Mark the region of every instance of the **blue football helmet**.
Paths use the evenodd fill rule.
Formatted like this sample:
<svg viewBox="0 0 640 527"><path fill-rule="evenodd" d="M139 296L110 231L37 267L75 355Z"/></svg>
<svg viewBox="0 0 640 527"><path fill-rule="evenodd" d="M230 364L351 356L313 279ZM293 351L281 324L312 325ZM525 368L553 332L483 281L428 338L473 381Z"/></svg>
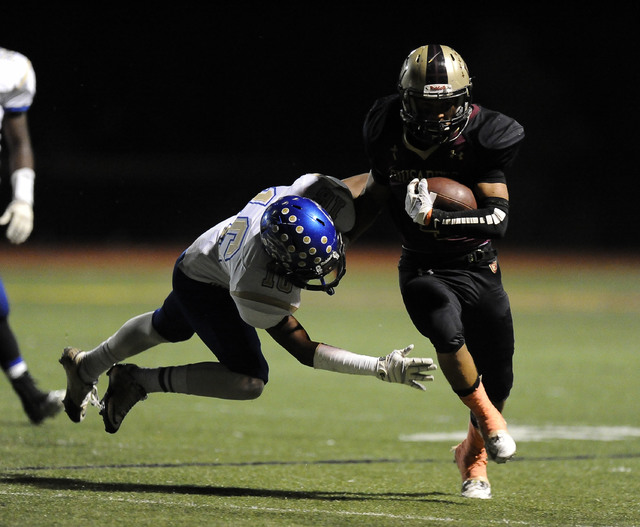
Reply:
<svg viewBox="0 0 640 527"><path fill-rule="evenodd" d="M267 207L261 218L260 230L261 240L266 251L276 264L276 270L287 278L295 286L310 290L322 290L331 295L346 271L344 248L341 235L336 229L332 220L323 208L311 199L295 195L282 197ZM335 271L335 276L330 283L326 283L325 277Z"/></svg>

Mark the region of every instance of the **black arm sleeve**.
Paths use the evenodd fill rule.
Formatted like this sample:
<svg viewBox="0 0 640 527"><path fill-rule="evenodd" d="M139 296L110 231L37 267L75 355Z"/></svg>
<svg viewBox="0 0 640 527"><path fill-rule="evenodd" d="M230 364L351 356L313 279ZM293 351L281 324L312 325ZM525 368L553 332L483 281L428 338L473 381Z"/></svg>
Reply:
<svg viewBox="0 0 640 527"><path fill-rule="evenodd" d="M459 235L464 236L494 238L492 239L502 238L506 232L508 222L509 202L505 198L490 197L483 200L481 208L473 210L451 212L438 209L432 210L431 225L441 238Z"/></svg>

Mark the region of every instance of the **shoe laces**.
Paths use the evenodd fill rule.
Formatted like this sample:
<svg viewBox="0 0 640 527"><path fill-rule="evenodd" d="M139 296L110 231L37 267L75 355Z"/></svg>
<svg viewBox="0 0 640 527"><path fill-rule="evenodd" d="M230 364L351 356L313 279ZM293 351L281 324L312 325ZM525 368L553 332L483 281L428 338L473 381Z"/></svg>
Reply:
<svg viewBox="0 0 640 527"><path fill-rule="evenodd" d="M90 404L100 410L102 407L98 394L97 388L94 384L91 389L85 398L83 402L83 406Z"/></svg>

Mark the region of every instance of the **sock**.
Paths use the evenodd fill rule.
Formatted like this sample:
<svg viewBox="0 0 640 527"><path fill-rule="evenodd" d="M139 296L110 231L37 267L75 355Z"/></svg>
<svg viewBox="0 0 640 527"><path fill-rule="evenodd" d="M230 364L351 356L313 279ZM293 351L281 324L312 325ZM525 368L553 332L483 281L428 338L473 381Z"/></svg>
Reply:
<svg viewBox="0 0 640 527"><path fill-rule="evenodd" d="M261 380L230 371L226 366L216 362L204 362L180 366L153 368L139 368L134 371L135 380L144 388L147 393L162 392L167 392L235 400L253 399L260 395L264 384Z"/></svg>
<svg viewBox="0 0 640 527"><path fill-rule="evenodd" d="M474 450L479 451L484 448L484 441L480 432L473 424L471 421L469 421L467 438L466 439Z"/></svg>
<svg viewBox="0 0 640 527"><path fill-rule="evenodd" d="M186 374L187 368L183 366L175 366L176 367L140 368L135 371L135 379L145 390L148 393L164 392L181 393L189 394L186 379Z"/></svg>
<svg viewBox="0 0 640 527"><path fill-rule="evenodd" d="M18 360L9 365L5 372L9 380L14 380L22 376L28 370L27 366L25 362L21 357Z"/></svg>
<svg viewBox="0 0 640 527"><path fill-rule="evenodd" d="M161 343L168 342L153 328L152 321L153 311L135 317L126 322L119 330L96 348L85 353L79 369L79 376L87 382L96 382L99 376L106 371L113 365Z"/></svg>
<svg viewBox="0 0 640 527"><path fill-rule="evenodd" d="M488 481L486 468L487 462L487 456L484 445L484 441L480 433L470 421L469 423L467 436L458 448L455 449L455 459L462 477L463 482L469 479L482 479Z"/></svg>
<svg viewBox="0 0 640 527"><path fill-rule="evenodd" d="M496 407L492 404L487 395L481 381L475 391L468 395L459 397L463 403L471 410L477 421L481 432L484 437L489 437L499 430L507 430L506 422Z"/></svg>

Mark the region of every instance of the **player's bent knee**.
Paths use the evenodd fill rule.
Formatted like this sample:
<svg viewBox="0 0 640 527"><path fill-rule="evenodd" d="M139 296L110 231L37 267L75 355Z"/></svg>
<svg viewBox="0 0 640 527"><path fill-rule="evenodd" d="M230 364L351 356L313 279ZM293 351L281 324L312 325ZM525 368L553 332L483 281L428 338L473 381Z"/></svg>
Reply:
<svg viewBox="0 0 640 527"><path fill-rule="evenodd" d="M439 340L434 337L431 340L438 354L447 355L453 355L460 351L465 345L465 340L463 334L456 334L455 336L451 337L444 338Z"/></svg>

